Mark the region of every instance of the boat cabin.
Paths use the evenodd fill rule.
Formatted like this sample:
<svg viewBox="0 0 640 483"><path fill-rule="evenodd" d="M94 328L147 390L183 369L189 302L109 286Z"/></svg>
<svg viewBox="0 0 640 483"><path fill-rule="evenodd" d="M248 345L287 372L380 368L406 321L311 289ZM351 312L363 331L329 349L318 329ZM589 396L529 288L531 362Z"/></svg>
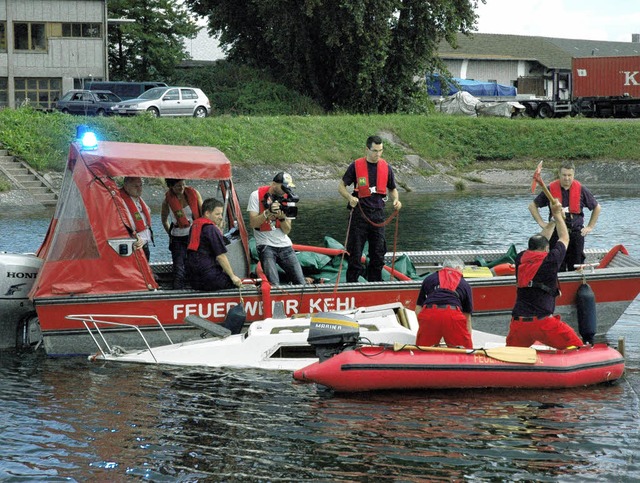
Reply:
<svg viewBox="0 0 640 483"><path fill-rule="evenodd" d="M213 147L172 146L102 141L87 143L79 140L71 144L60 195L60 199L44 241L37 254L44 261L30 294L31 298L71 296L82 294L112 294L154 290L159 288L157 277L141 250L134 250L135 230L114 178L129 176L153 178L176 178L208 180L216 184L220 199L224 204L225 233L236 227L229 236L228 257L236 274L248 276L249 260L248 237L241 210L231 178L231 163L221 151Z"/></svg>

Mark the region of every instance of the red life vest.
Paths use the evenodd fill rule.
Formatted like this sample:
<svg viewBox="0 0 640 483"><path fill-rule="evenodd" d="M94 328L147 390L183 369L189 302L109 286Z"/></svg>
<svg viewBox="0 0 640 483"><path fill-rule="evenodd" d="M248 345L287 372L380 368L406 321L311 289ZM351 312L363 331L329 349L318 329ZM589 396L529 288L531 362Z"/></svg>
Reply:
<svg viewBox="0 0 640 483"><path fill-rule="evenodd" d="M544 260L548 254L547 252L528 250L522 255L518 268L517 275L517 287L521 288L530 287L530 284L538 271Z"/></svg>
<svg viewBox="0 0 640 483"><path fill-rule="evenodd" d="M190 232L190 237L188 246L188 250L197 251L199 247L200 243L200 239L202 230L205 225L214 224L211 220L205 217L201 217L194 220Z"/></svg>
<svg viewBox="0 0 640 483"><path fill-rule="evenodd" d="M582 214L581 203L581 185L578 181L574 180L573 181L569 188L569 212L572 214ZM555 180L549 184L549 190L553 197L561 201L562 201L561 185L559 180Z"/></svg>
<svg viewBox="0 0 640 483"><path fill-rule="evenodd" d="M445 267L438 272L439 288L455 292L460 283L462 277L462 273L458 270L449 267Z"/></svg>
<svg viewBox="0 0 640 483"><path fill-rule="evenodd" d="M555 297L560 294L559 287L559 282L557 287L553 288L541 282L534 282L533 280L547 256L548 252L535 251L531 250L526 250L521 257L519 266L517 268L517 288L537 288Z"/></svg>
<svg viewBox="0 0 640 483"><path fill-rule="evenodd" d="M366 158L358 158L355 162L355 167L356 181L354 190L358 193L358 198L364 198L372 195L370 188L368 173L368 168ZM380 158L377 163L376 189L376 193L383 196L386 195L387 189L387 184L389 172L388 164L384 159Z"/></svg>
<svg viewBox="0 0 640 483"><path fill-rule="evenodd" d="M267 208L264 204L264 200L265 196L270 188L270 186L266 185L258 188L258 198L260 210L260 213L264 212ZM269 220L265 220L260 227L256 228L257 230L262 231L271 231L271 224ZM282 222L278 219L276 221L276 228L279 228ZM286 198L287 196L285 193L284 197Z"/></svg>
<svg viewBox="0 0 640 483"><path fill-rule="evenodd" d="M138 210L138 208L130 195L122 188L120 188L120 194L134 221L136 232L141 232L150 227L151 225L151 221L150 210L144 201L140 197L139 199L142 211L142 214ZM143 213L145 220L142 217Z"/></svg>
<svg viewBox="0 0 640 483"><path fill-rule="evenodd" d="M176 218L178 226L182 228L190 227L191 223L184 212L180 201L173 191L170 188L165 195L165 199L171 210L174 214ZM201 216L198 204L198 199L196 190L190 187L185 187L184 194L187 200L187 202L192 212L194 220Z"/></svg>

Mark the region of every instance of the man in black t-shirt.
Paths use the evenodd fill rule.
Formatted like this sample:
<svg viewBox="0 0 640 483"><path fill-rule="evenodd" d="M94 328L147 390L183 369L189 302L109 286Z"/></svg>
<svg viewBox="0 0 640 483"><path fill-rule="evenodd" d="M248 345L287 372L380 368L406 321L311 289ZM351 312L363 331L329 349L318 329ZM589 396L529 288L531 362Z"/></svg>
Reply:
<svg viewBox="0 0 640 483"><path fill-rule="evenodd" d="M388 196L395 210L400 210L401 206L392 168L381 156L383 149L383 140L378 136L370 136L366 142L365 157L357 159L349 165L338 186L338 191L343 198L348 201L348 208L352 210L346 249L349 253L347 275L347 282L357 282L360 276L364 274L364 270L361 260L364 245L368 240L369 246L369 264L366 277L368 281L381 281L386 251L386 245L384 223L385 218L384 207ZM347 189L351 184L355 185L351 194Z"/></svg>

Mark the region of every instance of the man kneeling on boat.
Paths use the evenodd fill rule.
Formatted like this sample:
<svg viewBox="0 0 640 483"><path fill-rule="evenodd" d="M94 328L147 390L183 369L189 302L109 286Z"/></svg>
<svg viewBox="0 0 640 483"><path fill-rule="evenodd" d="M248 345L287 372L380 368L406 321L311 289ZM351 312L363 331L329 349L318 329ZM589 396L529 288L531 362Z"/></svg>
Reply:
<svg viewBox="0 0 640 483"><path fill-rule="evenodd" d="M473 309L472 292L469 283L463 278L462 273L465 264L460 259L448 259L443 262L443 269L426 277L423 282L417 299L415 312L418 316L419 328L416 339L416 345L423 346L430 346L439 344L442 337L449 347L458 347L473 348L472 336L471 317Z"/></svg>
<svg viewBox="0 0 640 483"><path fill-rule="evenodd" d="M527 347L537 342L559 349L583 345L582 341L570 326L561 320L559 315L553 315L555 308L555 299L559 294L557 274L564 259L569 241L569 236L561 203L555 198L551 208L555 222L550 222L540 234L532 236L528 242L528 249L518 254L515 260L517 291L516 303L513 309L509 333L506 340L508 346ZM549 239L555 228L558 235L558 241L553 249L549 249Z"/></svg>
<svg viewBox="0 0 640 483"><path fill-rule="evenodd" d="M190 230L187 251L186 273L192 287L197 290L213 291L242 286L242 280L235 275L226 254L227 251L221 229L217 226L222 222L223 203L210 197L202 203L203 216L194 220Z"/></svg>

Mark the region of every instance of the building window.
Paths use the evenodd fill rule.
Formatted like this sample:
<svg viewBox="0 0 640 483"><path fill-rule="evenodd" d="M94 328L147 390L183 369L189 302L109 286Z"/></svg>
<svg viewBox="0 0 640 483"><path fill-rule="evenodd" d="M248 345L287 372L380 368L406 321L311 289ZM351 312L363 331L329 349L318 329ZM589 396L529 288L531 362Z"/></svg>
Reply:
<svg viewBox="0 0 640 483"><path fill-rule="evenodd" d="M59 36L67 38L101 38L101 24L97 23L63 23L59 24L52 24L52 36Z"/></svg>
<svg viewBox="0 0 640 483"><path fill-rule="evenodd" d="M6 43L6 23L4 22L0 22L0 51L6 51L7 46Z"/></svg>
<svg viewBox="0 0 640 483"><path fill-rule="evenodd" d="M6 77L0 77L0 107L8 107L8 78Z"/></svg>
<svg viewBox="0 0 640 483"><path fill-rule="evenodd" d="M53 103L61 96L61 89L62 83L60 78L15 78L15 104L17 108L23 105L29 105L36 108L49 109L53 107Z"/></svg>
<svg viewBox="0 0 640 483"><path fill-rule="evenodd" d="M46 51L46 42L45 23L37 23L30 22L26 23L14 23L14 50L21 50Z"/></svg>

